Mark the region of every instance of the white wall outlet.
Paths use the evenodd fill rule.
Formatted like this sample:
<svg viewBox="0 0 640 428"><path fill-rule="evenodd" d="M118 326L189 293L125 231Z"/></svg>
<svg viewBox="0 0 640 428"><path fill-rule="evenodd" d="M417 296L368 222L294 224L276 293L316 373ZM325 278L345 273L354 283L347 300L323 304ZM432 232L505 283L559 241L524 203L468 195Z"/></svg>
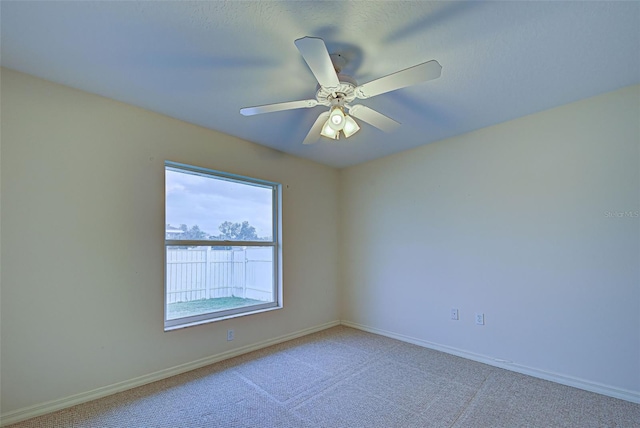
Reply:
<svg viewBox="0 0 640 428"><path fill-rule="evenodd" d="M484 314L482 313L476 313L475 318L475 324L478 325L484 325L485 323L484 318Z"/></svg>
<svg viewBox="0 0 640 428"><path fill-rule="evenodd" d="M234 331L233 329L229 329L227 332L227 341L231 341L234 340L235 336Z"/></svg>
<svg viewBox="0 0 640 428"><path fill-rule="evenodd" d="M459 315L458 310L459 309L453 308L452 307L450 315L452 320L457 320L459 319Z"/></svg>

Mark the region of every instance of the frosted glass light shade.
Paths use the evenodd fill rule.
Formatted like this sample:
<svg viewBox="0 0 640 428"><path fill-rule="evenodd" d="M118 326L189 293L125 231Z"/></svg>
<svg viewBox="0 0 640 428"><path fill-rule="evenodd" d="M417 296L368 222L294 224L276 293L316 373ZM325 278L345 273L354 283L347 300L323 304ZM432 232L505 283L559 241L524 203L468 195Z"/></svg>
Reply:
<svg viewBox="0 0 640 428"><path fill-rule="evenodd" d="M342 130L345 125L345 117L344 113L340 107L335 106L331 110L328 122L329 125L333 130L338 131Z"/></svg>
<svg viewBox="0 0 640 428"><path fill-rule="evenodd" d="M339 131L333 129L331 125L331 119L329 118L325 123L322 128L321 133L322 136L332 139L338 139Z"/></svg>
<svg viewBox="0 0 640 428"><path fill-rule="evenodd" d="M346 138L347 138L356 133L360 128L356 121L350 116L349 115L345 115L345 122L344 127L342 130Z"/></svg>

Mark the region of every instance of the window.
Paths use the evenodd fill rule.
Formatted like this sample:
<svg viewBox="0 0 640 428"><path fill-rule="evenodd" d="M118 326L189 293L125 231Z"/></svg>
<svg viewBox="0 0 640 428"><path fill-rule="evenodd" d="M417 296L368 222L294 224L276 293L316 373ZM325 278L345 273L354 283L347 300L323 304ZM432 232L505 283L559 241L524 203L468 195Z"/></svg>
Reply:
<svg viewBox="0 0 640 428"><path fill-rule="evenodd" d="M171 162L165 162L165 330L169 330L282 307L280 224L280 196L281 188L279 184Z"/></svg>

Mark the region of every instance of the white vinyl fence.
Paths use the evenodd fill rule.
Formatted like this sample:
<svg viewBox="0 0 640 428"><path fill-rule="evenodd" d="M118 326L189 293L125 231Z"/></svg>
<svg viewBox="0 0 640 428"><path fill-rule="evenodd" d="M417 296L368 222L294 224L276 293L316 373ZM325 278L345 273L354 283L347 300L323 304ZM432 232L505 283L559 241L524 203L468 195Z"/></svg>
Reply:
<svg viewBox="0 0 640 428"><path fill-rule="evenodd" d="M268 301L273 301L273 251L271 247L246 247L227 250L213 249L209 247L180 248L168 247L166 257L166 281L167 303L185 302L202 299L229 297L236 297Z"/></svg>

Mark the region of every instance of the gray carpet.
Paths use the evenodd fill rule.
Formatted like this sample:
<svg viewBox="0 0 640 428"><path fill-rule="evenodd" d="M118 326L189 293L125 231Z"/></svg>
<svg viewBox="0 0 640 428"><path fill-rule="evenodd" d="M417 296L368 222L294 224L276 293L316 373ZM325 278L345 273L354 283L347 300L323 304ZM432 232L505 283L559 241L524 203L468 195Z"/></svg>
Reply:
<svg viewBox="0 0 640 428"><path fill-rule="evenodd" d="M579 427L640 427L640 405L518 374L362 331L340 326L225 361L178 376L16 424L12 428L76 427L80 428L139 427L175 428L180 427L298 427L305 428L328 427Z"/></svg>

